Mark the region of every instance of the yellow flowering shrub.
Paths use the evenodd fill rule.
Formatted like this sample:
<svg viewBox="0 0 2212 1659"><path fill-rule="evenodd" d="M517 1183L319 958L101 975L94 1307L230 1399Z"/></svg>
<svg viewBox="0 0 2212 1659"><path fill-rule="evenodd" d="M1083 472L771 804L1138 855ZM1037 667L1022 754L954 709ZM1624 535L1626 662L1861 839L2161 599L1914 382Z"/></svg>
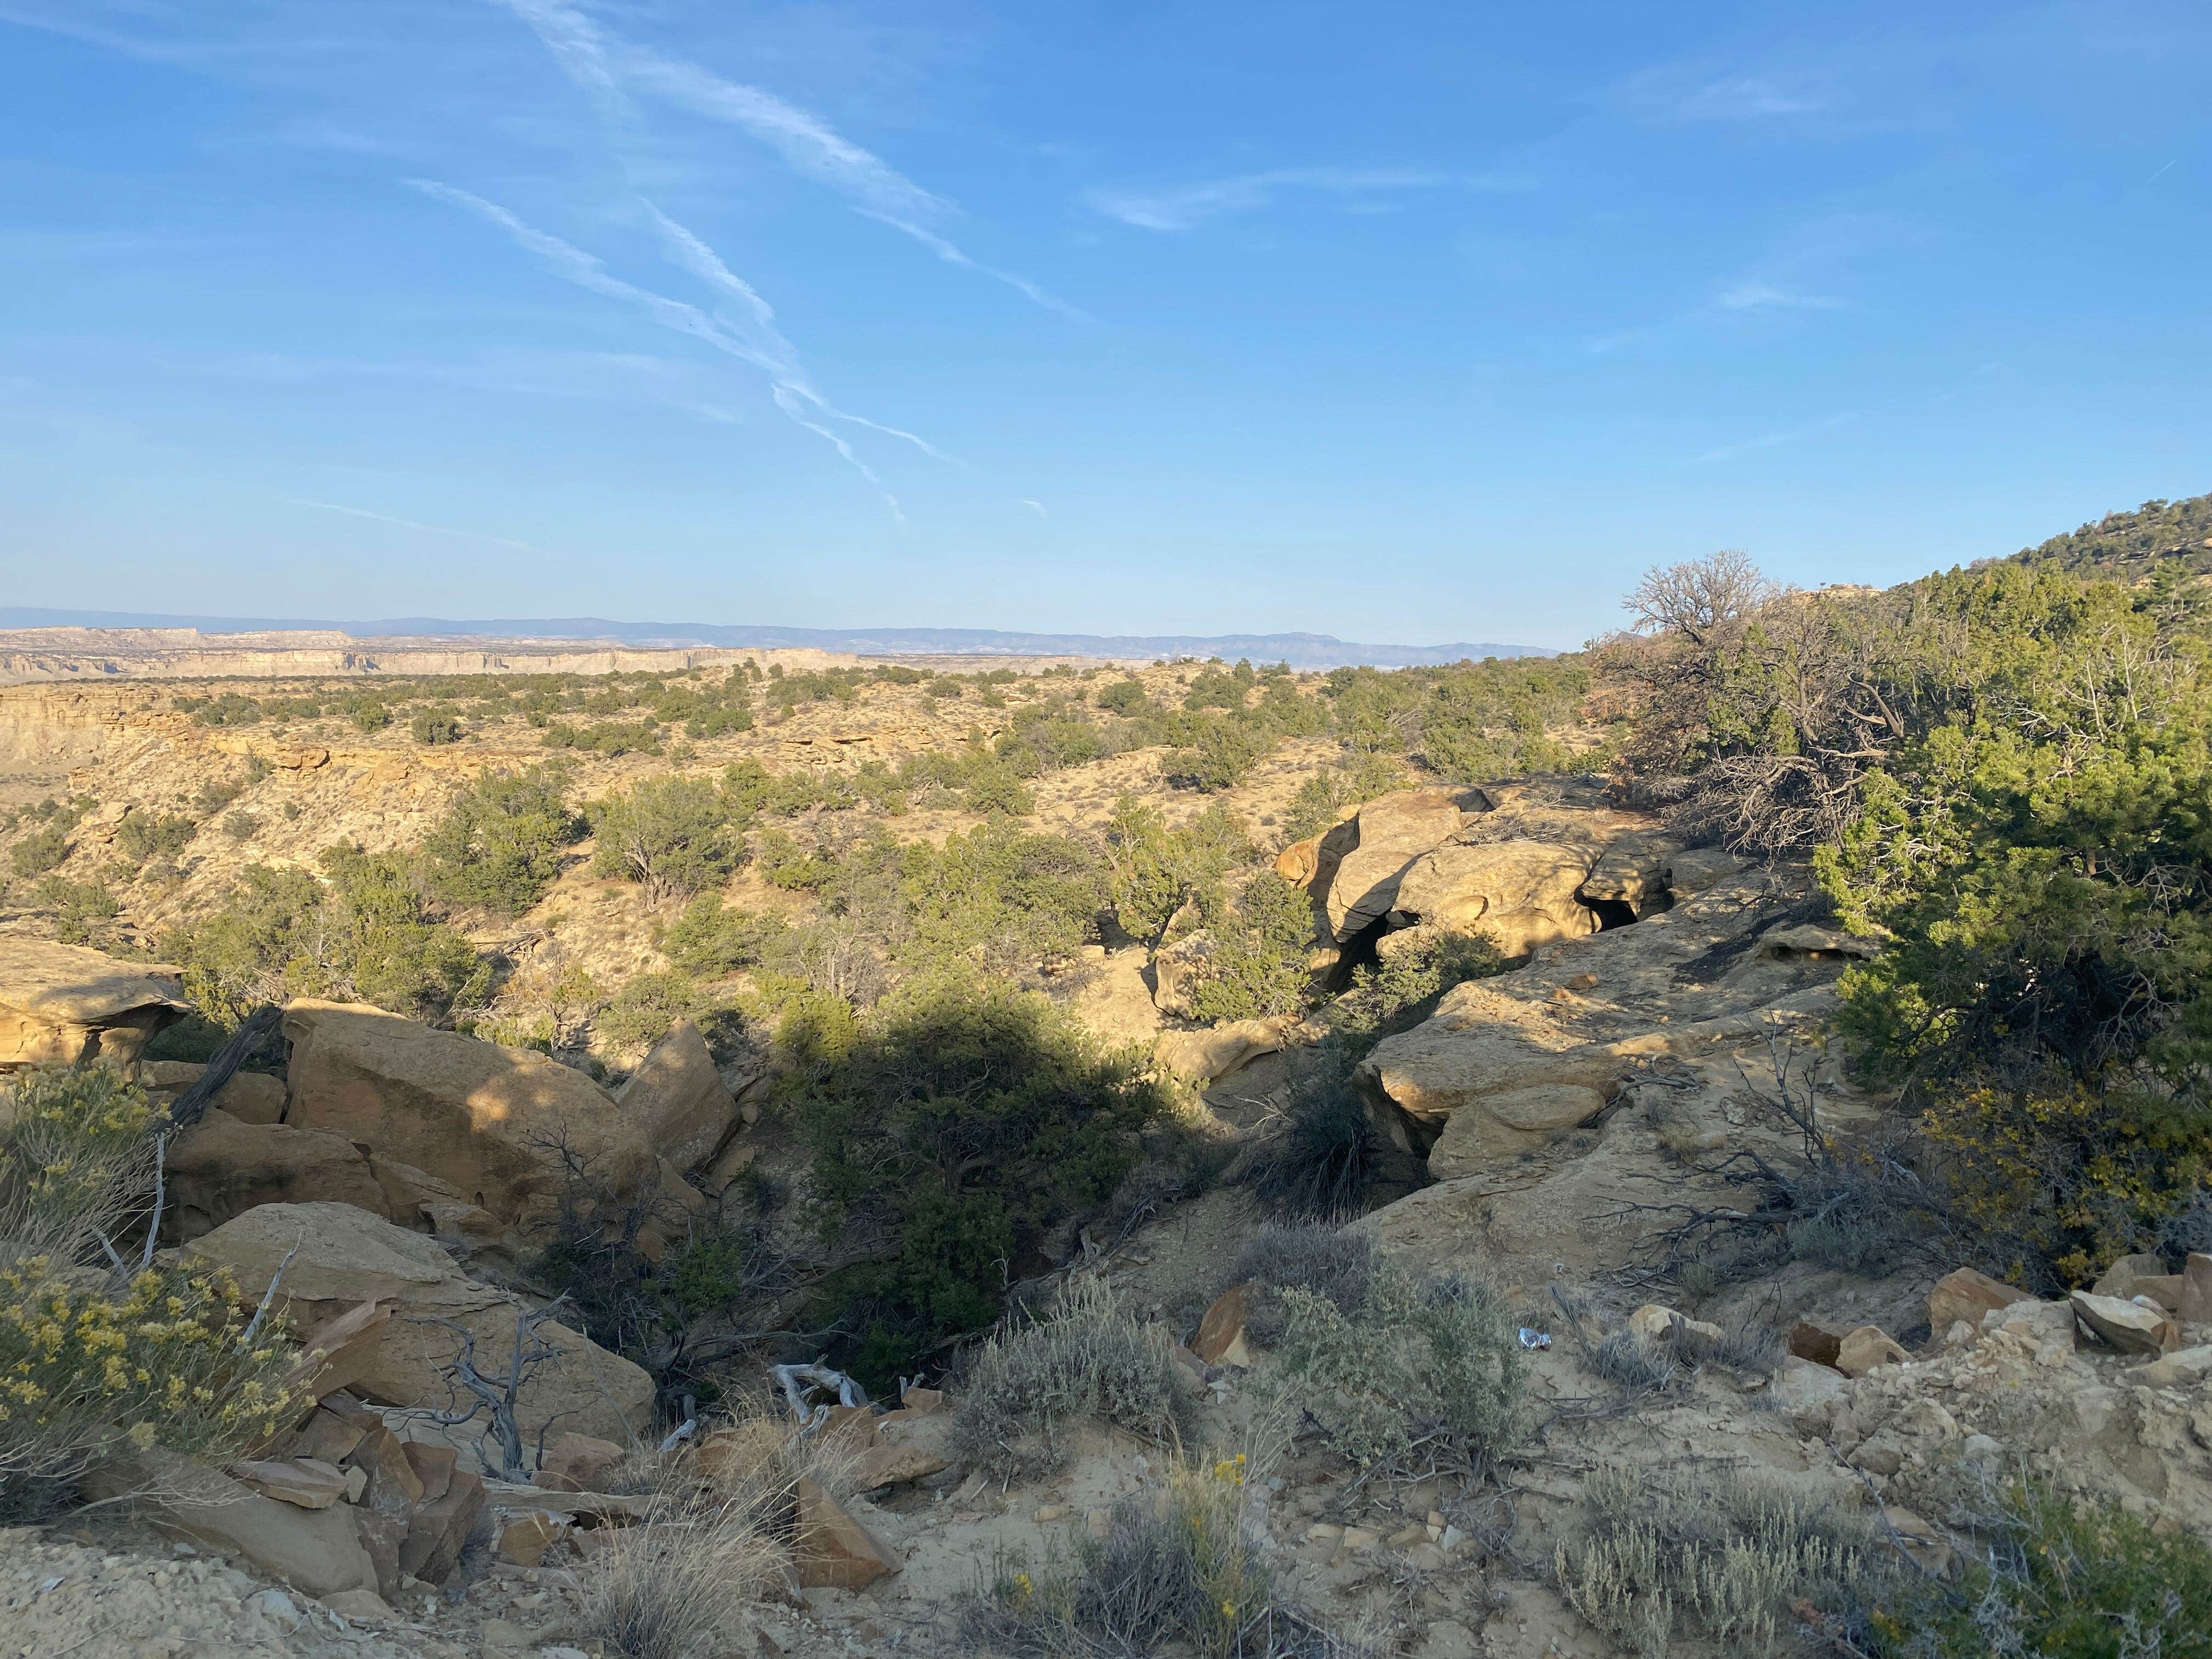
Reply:
<svg viewBox="0 0 2212 1659"><path fill-rule="evenodd" d="M143 1449L155 1445L219 1464L276 1431L306 1401L305 1390L286 1383L300 1348L280 1322L266 1322L247 1340L251 1308L229 1274L156 1267L129 1277L108 1230L128 1219L142 1237L157 1109L111 1065L81 1069L34 1068L0 1096L0 1520L28 1514L64 1489L95 1455L127 1440Z"/></svg>

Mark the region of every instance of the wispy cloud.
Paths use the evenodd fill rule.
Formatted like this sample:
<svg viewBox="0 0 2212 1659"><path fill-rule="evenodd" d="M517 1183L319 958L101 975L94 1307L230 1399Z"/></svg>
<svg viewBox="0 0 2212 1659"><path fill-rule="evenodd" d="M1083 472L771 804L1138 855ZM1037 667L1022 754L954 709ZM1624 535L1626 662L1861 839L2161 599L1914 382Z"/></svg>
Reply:
<svg viewBox="0 0 2212 1659"><path fill-rule="evenodd" d="M303 498L284 497L293 504L400 527L415 532L490 544L537 555L544 550L518 539L422 522L347 505Z"/></svg>
<svg viewBox="0 0 2212 1659"><path fill-rule="evenodd" d="M1844 308L1844 302L1838 299L1784 289L1756 279L1740 282L1723 290L1718 297L1718 304L1727 310L1749 310L1765 308L1832 310Z"/></svg>
<svg viewBox="0 0 2212 1659"><path fill-rule="evenodd" d="M1746 454L1786 445L1825 434L1856 421L1856 411L1845 411L1807 426L1765 434L1715 448L1688 459L1683 465L1698 465L1715 464L1734 459Z"/></svg>
<svg viewBox="0 0 2212 1659"><path fill-rule="evenodd" d="M1760 119L1812 113L1824 107L1823 100L1806 94L1789 91L1758 76L1735 76L1715 80L1693 88L1674 101L1674 114L1684 120L1734 120Z"/></svg>
<svg viewBox="0 0 2212 1659"><path fill-rule="evenodd" d="M945 262L991 277L1017 289L1040 307L1077 321L1091 321L1090 314L1054 295L1024 276L975 260L950 241L923 227L865 206L858 211L914 239Z"/></svg>
<svg viewBox="0 0 2212 1659"><path fill-rule="evenodd" d="M1004 283L1043 308L1080 319L1085 315L1025 277L978 261L921 222L951 212L952 204L917 184L807 111L761 88L726 79L696 64L670 58L615 37L564 0L495 0L531 26L568 75L611 115L626 111L631 94L739 129L778 155L790 167L847 197L863 214L913 239L946 262Z"/></svg>
<svg viewBox="0 0 2212 1659"><path fill-rule="evenodd" d="M799 362L797 351L775 326L773 310L757 291L732 271L706 244L649 203L644 204L680 263L741 307L743 315L715 314L613 276L596 257L529 224L502 206L464 190L434 180L411 179L406 183L431 198L479 215L507 233L519 245L544 260L557 275L585 289L633 306L653 321L763 370L769 376L775 403L801 426L825 438L871 483L880 487L881 480L842 436L804 416L803 407L897 436L941 459L949 459L915 434L840 410L820 392Z"/></svg>
<svg viewBox="0 0 2212 1659"><path fill-rule="evenodd" d="M1381 198L1405 192L1437 190L1491 191L1526 188L1526 185L1483 175L1413 169L1362 169L1325 167L1274 170L1186 185L1152 190L1099 187L1085 192L1083 200L1094 210L1134 228L1165 232L1185 230L1218 215L1264 209L1288 192L1313 192L1358 204L1370 204Z"/></svg>
<svg viewBox="0 0 2212 1659"><path fill-rule="evenodd" d="M1049 515L1043 503L1036 500L1024 498L1023 504L1035 511L1041 520L1049 520Z"/></svg>

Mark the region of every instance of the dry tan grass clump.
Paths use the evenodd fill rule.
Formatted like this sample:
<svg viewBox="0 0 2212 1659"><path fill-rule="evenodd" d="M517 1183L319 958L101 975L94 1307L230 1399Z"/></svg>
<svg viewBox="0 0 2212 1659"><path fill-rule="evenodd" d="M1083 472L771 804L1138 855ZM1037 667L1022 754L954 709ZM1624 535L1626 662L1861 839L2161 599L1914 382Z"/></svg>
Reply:
<svg viewBox="0 0 2212 1659"><path fill-rule="evenodd" d="M732 1638L746 1626L746 1607L783 1586L790 1569L798 1484L810 1479L836 1497L848 1492L866 1437L834 1428L806 1436L766 1396L739 1401L730 1418L678 1452L636 1452L609 1473L609 1489L661 1497L665 1510L651 1522L617 1532L584 1571L582 1632L629 1659L684 1659L714 1636L724 1647L749 1645Z"/></svg>

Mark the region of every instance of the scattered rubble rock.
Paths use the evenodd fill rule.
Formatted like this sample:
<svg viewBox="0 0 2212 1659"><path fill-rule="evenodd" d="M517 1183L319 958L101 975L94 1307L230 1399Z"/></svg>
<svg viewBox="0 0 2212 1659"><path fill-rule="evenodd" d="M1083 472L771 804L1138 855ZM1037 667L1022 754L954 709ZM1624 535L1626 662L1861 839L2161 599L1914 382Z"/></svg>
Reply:
<svg viewBox="0 0 2212 1659"><path fill-rule="evenodd" d="M1910 1357L1902 1346L1877 1327L1867 1326L1852 1330L1840 1340L1834 1368L1848 1377L1857 1378L1881 1366L1905 1362Z"/></svg>
<svg viewBox="0 0 2212 1659"><path fill-rule="evenodd" d="M2031 1294L1971 1268L1960 1267L1941 1279L1929 1291L1927 1306L1930 1328L1938 1333L1947 1332L1953 1324L1962 1320L1978 1329L1986 1313L2019 1302L2035 1299Z"/></svg>

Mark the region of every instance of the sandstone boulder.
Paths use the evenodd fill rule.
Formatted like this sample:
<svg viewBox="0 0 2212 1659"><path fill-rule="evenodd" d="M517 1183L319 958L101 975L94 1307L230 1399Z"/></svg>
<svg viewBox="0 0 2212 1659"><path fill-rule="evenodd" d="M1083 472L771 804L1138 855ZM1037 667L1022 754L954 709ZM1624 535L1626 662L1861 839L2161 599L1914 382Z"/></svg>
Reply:
<svg viewBox="0 0 2212 1659"><path fill-rule="evenodd" d="M1599 925L1595 913L1577 897L1591 869L1588 851L1582 847L1534 841L1515 840L1474 844L1447 843L1414 860L1398 882L1393 909L1422 922L1485 936L1507 957L1523 957L1536 946L1596 932Z"/></svg>
<svg viewBox="0 0 2212 1659"><path fill-rule="evenodd" d="M1154 1045L1155 1058L1167 1068L1205 1085L1229 1075L1255 1058L1282 1049L1285 1040L1280 1021L1248 1018L1204 1030L1163 1033Z"/></svg>
<svg viewBox="0 0 2212 1659"><path fill-rule="evenodd" d="M1245 1333L1251 1286L1241 1284L1223 1292L1208 1308L1189 1346L1191 1352L1206 1366L1249 1367L1252 1363Z"/></svg>
<svg viewBox="0 0 2212 1659"><path fill-rule="evenodd" d="M1540 1084L1483 1096L1474 1109L1453 1113L1428 1152L1428 1171L1438 1180L1481 1173L1498 1161L1543 1143L1553 1135L1587 1122L1604 1109L1607 1097L1595 1089L1572 1084Z"/></svg>
<svg viewBox="0 0 2212 1659"><path fill-rule="evenodd" d="M1631 832L1614 838L1593 866L1580 887L1582 899L1624 904L1638 919L1672 902L1670 882L1673 861L1680 853L1679 843L1650 832Z"/></svg>
<svg viewBox="0 0 2212 1659"><path fill-rule="evenodd" d="M565 1432L552 1438L546 1445L536 1476L536 1484L550 1490L589 1492L600 1490L602 1481L628 1454L621 1444L584 1434Z"/></svg>
<svg viewBox="0 0 2212 1659"><path fill-rule="evenodd" d="M1739 874L1745 867L1744 860L1716 848L1698 848L1675 852L1667 860L1666 884L1671 896L1678 900L1696 896Z"/></svg>
<svg viewBox="0 0 2212 1659"><path fill-rule="evenodd" d="M317 1597L377 1586L375 1566L356 1533L353 1510L344 1503L313 1510L262 1495L240 1481L156 1446L143 1452L129 1450L94 1467L82 1484L86 1497L97 1501L135 1495L136 1512L158 1528L244 1557L270 1575Z"/></svg>
<svg viewBox="0 0 2212 1659"><path fill-rule="evenodd" d="M2212 1323L2212 1255L2191 1252L2185 1263L2179 1313L2183 1322L2193 1323Z"/></svg>
<svg viewBox="0 0 2212 1659"><path fill-rule="evenodd" d="M465 1279L447 1253L434 1242L349 1205L325 1203L264 1205L183 1246L187 1260L229 1268L257 1299L288 1253L299 1247L284 1276L279 1300L296 1323L314 1326L371 1301L391 1304L394 1316L381 1328L350 1384L355 1393L380 1404L399 1407L446 1404L448 1392L439 1370L459 1352L461 1335L434 1320L450 1321L475 1337L477 1366L488 1375L508 1366L515 1347L518 1306L500 1291ZM534 1374L516 1412L526 1443L535 1444L540 1427L555 1421L562 1430L626 1441L648 1425L653 1387L644 1370L558 1322L545 1322L535 1334L555 1347L559 1357Z"/></svg>
<svg viewBox="0 0 2212 1659"><path fill-rule="evenodd" d="M1328 925L1338 944L1346 942L1396 907L1401 878L1415 860L1437 848L1461 828L1471 811L1480 811L1489 804L1480 790L1429 788L1394 792L1362 805L1344 833L1330 832L1345 848L1338 856L1323 901Z"/></svg>
<svg viewBox="0 0 2212 1659"><path fill-rule="evenodd" d="M99 1056L128 1066L137 1062L150 1038L189 1011L171 986L149 977L147 964L124 962L94 950L21 936L0 936L0 1072L48 1061L76 1066Z"/></svg>
<svg viewBox="0 0 2212 1659"><path fill-rule="evenodd" d="M890 1413L877 1420L874 1436L861 1455L854 1477L855 1489L867 1492L927 1478L951 1468L954 1456L954 1425L949 1416L903 1410Z"/></svg>
<svg viewBox="0 0 2212 1659"><path fill-rule="evenodd" d="M737 1105L722 1082L711 1054L696 1024L681 1018L652 1049L616 1097L633 1127L655 1152L679 1170L690 1170L710 1160L734 1126Z"/></svg>
<svg viewBox="0 0 2212 1659"><path fill-rule="evenodd" d="M1948 1331L1954 1322L1964 1321L1978 1331L1987 1313L2021 1301L2036 1299L2032 1295L1972 1269L1960 1267L1940 1280L1931 1290L1927 1301L1930 1328L1938 1334Z"/></svg>
<svg viewBox="0 0 2212 1659"><path fill-rule="evenodd" d="M854 1517L813 1480L803 1478L797 1482L797 1528L792 1553L801 1587L861 1589L886 1574L899 1571L904 1565L898 1554Z"/></svg>
<svg viewBox="0 0 2212 1659"><path fill-rule="evenodd" d="M1395 1143L1416 1152L1426 1152L1455 1113L1485 1098L1544 1085L1565 1085L1604 1094L1628 1068L1626 1058L1603 1046L1580 1042L1542 1010L1496 988L1496 981L1477 981L1456 986L1441 1000L1435 1016L1419 1026L1382 1040L1355 1072L1355 1083L1377 1111L1378 1124Z"/></svg>
<svg viewBox="0 0 2212 1659"><path fill-rule="evenodd" d="M1195 1018L1195 1009L1190 999L1193 987L1205 976L1218 945L1211 931L1201 928L1158 947L1152 954L1153 1004L1158 1012L1178 1018Z"/></svg>
<svg viewBox="0 0 2212 1659"><path fill-rule="evenodd" d="M1877 1327L1867 1326L1854 1329L1841 1339L1834 1368L1846 1376L1856 1378L1883 1365L1903 1363L1910 1357L1902 1346Z"/></svg>
<svg viewBox="0 0 2212 1659"><path fill-rule="evenodd" d="M558 1149L588 1166L594 1182L621 1198L636 1193L659 1178L654 1152L619 1104L588 1077L547 1057L428 1028L372 1007L301 1000L288 1007L283 1029L291 1042L289 1123L295 1127L326 1129L407 1160L510 1226L544 1219L555 1211L569 1182Z"/></svg>
<svg viewBox="0 0 2212 1659"><path fill-rule="evenodd" d="M235 1073L213 1097L210 1106L223 1110L240 1121L252 1124L273 1124L283 1121L288 1095L283 1079L264 1073L241 1071ZM145 1061L139 1066L139 1080L151 1096L174 1097L195 1084L206 1069L201 1063L173 1061Z"/></svg>
<svg viewBox="0 0 2212 1659"><path fill-rule="evenodd" d="M360 1151L344 1136L330 1131L241 1122L222 1109L210 1107L201 1121L174 1136L166 1158L170 1202L163 1215L165 1236L180 1240L194 1238L263 1204L332 1202L351 1205L385 1218L388 1213L386 1194Z"/></svg>
<svg viewBox="0 0 2212 1659"><path fill-rule="evenodd" d="M2163 1279L2168 1275L2164 1260L2155 1254L2139 1253L2124 1255L2113 1261L2091 1288L2094 1294L2125 1301L2132 1299L2143 1291L2143 1281Z"/></svg>
<svg viewBox="0 0 2212 1659"><path fill-rule="evenodd" d="M2177 1325L2160 1310L2133 1302L2077 1290L2069 1298L2072 1310L2082 1323L2108 1345L2122 1352L2157 1355L2179 1347Z"/></svg>

